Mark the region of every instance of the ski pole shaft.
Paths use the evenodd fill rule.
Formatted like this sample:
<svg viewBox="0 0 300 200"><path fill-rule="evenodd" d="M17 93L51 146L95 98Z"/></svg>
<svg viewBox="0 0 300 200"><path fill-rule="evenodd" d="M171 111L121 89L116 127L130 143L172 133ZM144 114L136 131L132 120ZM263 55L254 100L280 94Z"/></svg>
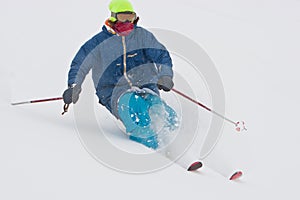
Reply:
<svg viewBox="0 0 300 200"><path fill-rule="evenodd" d="M235 125L236 127L237 123L235 123L235 122L220 114L208 107L198 101L197 101L185 94L181 92L176 89L172 88L174 89L171 90L178 94L194 103L200 106L210 112L231 123Z"/></svg>
<svg viewBox="0 0 300 200"><path fill-rule="evenodd" d="M61 100L64 98L60 97L55 97L57 98L50 98L44 99L34 100L19 102L12 103L10 104L14 106L17 105L27 104L38 103L44 102L55 101Z"/></svg>

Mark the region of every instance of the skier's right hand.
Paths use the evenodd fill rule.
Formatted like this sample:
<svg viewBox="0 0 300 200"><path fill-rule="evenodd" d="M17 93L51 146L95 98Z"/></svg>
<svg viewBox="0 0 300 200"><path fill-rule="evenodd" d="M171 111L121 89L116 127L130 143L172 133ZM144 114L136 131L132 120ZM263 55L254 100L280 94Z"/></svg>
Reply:
<svg viewBox="0 0 300 200"><path fill-rule="evenodd" d="M167 92L168 92L173 88L174 84L171 77L167 76L163 76L159 78L157 84L159 90L163 90Z"/></svg>
<svg viewBox="0 0 300 200"><path fill-rule="evenodd" d="M80 85L73 85L71 86L67 89L64 91L63 95L63 99L65 104L69 104L74 103L74 104L78 101L80 92L81 92L81 88Z"/></svg>

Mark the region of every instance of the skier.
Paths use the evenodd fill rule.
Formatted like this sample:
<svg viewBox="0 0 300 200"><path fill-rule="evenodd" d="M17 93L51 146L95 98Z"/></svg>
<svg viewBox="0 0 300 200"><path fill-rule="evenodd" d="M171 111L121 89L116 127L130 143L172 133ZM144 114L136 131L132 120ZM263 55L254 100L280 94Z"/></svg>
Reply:
<svg viewBox="0 0 300 200"><path fill-rule="evenodd" d="M137 25L139 18L136 14L131 3L127 0L112 0L109 5L111 16L105 23L101 32L96 35L86 42L80 49L73 60L68 75L68 87L63 94L63 98L66 109L69 104L78 102L81 86L88 72L92 69L92 77L98 98L99 98L99 103L106 107L116 118L122 121L131 140L135 141L155 150L160 147L160 143L159 134L160 128L156 126L156 119L161 120L164 124L163 126L172 130L176 128L177 119L176 112L161 99L159 89L168 92L174 87L173 79L172 60L167 49L157 40L151 32ZM190 171L196 170L203 165L199 161L189 164L187 169Z"/></svg>

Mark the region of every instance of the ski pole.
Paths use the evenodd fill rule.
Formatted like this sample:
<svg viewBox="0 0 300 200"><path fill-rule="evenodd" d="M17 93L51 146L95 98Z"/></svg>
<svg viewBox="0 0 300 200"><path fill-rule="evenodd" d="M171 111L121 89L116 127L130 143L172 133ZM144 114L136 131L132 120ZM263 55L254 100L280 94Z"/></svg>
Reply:
<svg viewBox="0 0 300 200"><path fill-rule="evenodd" d="M19 102L12 103L10 104L14 106L17 105L29 104L36 103L47 102L52 101L56 101L64 99L61 97L56 97L54 98L50 98L44 99L34 100ZM62 116L63 115L68 111L69 105L70 104L65 104L63 108L64 112L63 110Z"/></svg>
<svg viewBox="0 0 300 200"><path fill-rule="evenodd" d="M19 102L12 103L10 104L14 106L17 105L30 104L34 103L38 103L45 102L54 101L63 100L63 98L61 97L56 97L54 98L50 98L44 99L34 100ZM63 108L63 112L62 115L64 115L67 111L68 113L69 104L64 104Z"/></svg>
<svg viewBox="0 0 300 200"><path fill-rule="evenodd" d="M210 112L220 117L221 118L222 118L228 122L234 124L236 128L237 131L240 131L247 130L245 126L245 122L243 121L235 122L232 120L222 115L208 107L198 101L197 101L185 94L181 92L174 88L173 87L172 91L187 99L192 102L196 104Z"/></svg>
<svg viewBox="0 0 300 200"><path fill-rule="evenodd" d="M34 100L19 102L12 103L10 104L14 106L17 105L27 104L38 103L42 102L55 101L61 100L64 98L60 97L56 97L54 98L50 98L44 99Z"/></svg>

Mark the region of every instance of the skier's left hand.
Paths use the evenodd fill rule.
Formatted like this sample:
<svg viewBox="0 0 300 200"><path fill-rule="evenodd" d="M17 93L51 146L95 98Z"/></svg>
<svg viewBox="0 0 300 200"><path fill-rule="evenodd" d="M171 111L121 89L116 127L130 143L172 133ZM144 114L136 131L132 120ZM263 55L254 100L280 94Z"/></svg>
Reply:
<svg viewBox="0 0 300 200"><path fill-rule="evenodd" d="M171 77L167 76L163 76L161 77L160 77L157 83L158 89L163 90L167 92L171 90L173 88L174 84Z"/></svg>

